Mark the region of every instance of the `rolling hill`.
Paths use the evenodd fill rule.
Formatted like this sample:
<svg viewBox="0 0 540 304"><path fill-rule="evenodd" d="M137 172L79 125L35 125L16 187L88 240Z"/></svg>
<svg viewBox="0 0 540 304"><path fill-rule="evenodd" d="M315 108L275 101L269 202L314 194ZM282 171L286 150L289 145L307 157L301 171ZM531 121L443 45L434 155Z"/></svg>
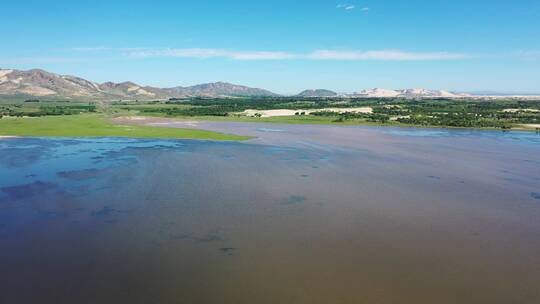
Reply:
<svg viewBox="0 0 540 304"><path fill-rule="evenodd" d="M108 82L100 84L74 76L54 74L40 69L34 69L26 71L7 69L0 69L0 97L28 97L46 99L89 100L145 100L174 98L201 97L278 96L270 91L222 82L211 83L185 87L161 88L146 86L142 86L132 82L124 82L120 83Z"/></svg>

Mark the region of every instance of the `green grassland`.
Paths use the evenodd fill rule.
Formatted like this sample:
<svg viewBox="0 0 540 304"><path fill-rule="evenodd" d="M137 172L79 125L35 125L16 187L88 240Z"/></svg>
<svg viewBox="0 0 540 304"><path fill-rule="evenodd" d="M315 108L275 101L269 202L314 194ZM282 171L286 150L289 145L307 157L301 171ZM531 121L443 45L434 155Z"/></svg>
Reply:
<svg viewBox="0 0 540 304"><path fill-rule="evenodd" d="M63 137L121 137L144 138L175 138L192 139L215 140L246 140L250 137L226 134L210 131L190 129L124 125L111 124L104 115L96 114L79 114L77 115L47 116L37 117L7 118L0 119L0 135L5 136L33 136L38 137L42 136Z"/></svg>
<svg viewBox="0 0 540 304"><path fill-rule="evenodd" d="M109 102L57 101L28 100L16 102L0 102L0 135L33 136L110 136L228 140L242 140L246 137L199 130L123 125L113 124L108 118L118 116L149 116L201 121L223 121L295 124L367 125L384 126L493 129L498 130L526 130L540 132L540 100L480 100L424 99L414 100L395 98L382 99L342 98L320 98L276 97L274 98L223 98L205 99L197 98L180 100ZM258 111L276 109L298 110L298 115L277 117L252 117L240 114L249 108ZM374 113L342 113L324 112L324 108L353 108L356 107L371 107ZM302 115L301 109L317 110L309 115Z"/></svg>
<svg viewBox="0 0 540 304"><path fill-rule="evenodd" d="M166 101L159 103L135 104L115 104L108 109L116 114L164 117L195 120L216 121L260 122L271 123L300 124L369 125L414 127L465 128L512 130L536 130L535 125L540 124L540 101L532 100L476 100L428 99L412 100L396 98L376 99L321 98L317 99L285 98L221 99L202 99L184 100L180 102ZM281 117L250 117L239 114L248 109L256 110L287 109L298 110L300 115ZM369 107L373 108L373 113L342 113L324 112L323 108L350 108L352 107ZM321 111L307 115L301 115L301 109Z"/></svg>

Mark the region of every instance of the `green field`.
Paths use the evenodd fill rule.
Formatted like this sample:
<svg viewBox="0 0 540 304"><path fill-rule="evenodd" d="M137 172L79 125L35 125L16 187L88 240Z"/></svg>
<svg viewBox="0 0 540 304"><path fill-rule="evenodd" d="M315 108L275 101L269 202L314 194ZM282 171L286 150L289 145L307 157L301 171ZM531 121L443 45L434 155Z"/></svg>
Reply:
<svg viewBox="0 0 540 304"><path fill-rule="evenodd" d="M251 137L233 135L210 131L191 129L171 128L125 125L118 125L108 122L105 116L97 114L87 114L85 115L51 116L47 116L32 118L8 118L0 119L0 135L5 136L37 136L66 137L121 137L144 138L174 138L191 139L214 140L245 140Z"/></svg>
<svg viewBox="0 0 540 304"><path fill-rule="evenodd" d="M518 100L514 99L490 100L460 99L415 99L389 98L374 99L356 98L317 98L283 97L253 98L196 98L181 100L132 101L100 102L51 101L29 100L18 102L0 102L0 134L38 135L89 136L116 136L165 137L200 138L222 139L228 135L191 130L152 130L141 127L117 126L106 121L102 117L130 116L146 116L205 121L223 121L300 124L366 125L434 128L466 128L504 130L523 130L540 132L540 100ZM257 117L242 114L247 109L258 111L277 109L285 109L297 111L295 116L275 117ZM325 112L325 108L357 108L370 107L373 113ZM88 117L101 117L96 126L89 127ZM71 129L51 127L51 125L61 125L65 123L72 123ZM13 121L14 117L33 120ZM74 121L70 116L83 117ZM312 110L307 114L302 110Z"/></svg>
<svg viewBox="0 0 540 304"><path fill-rule="evenodd" d="M302 124L370 125L415 127L474 128L480 129L519 130L537 130L540 120L540 100L518 100L512 99L502 100L448 99L421 99L415 100L396 98L366 99L358 98L314 98L308 99L296 97L276 97L274 98L214 99L201 99L195 98L190 100L137 103L118 103L111 105L108 109L112 114L151 116L198 120L256 122ZM258 111L277 109L286 109L298 111L298 115L286 117L248 117L240 113L248 109ZM369 107L373 109L372 113L345 113L325 112L324 108L356 108L358 107ZM302 110L321 110L307 115L302 115Z"/></svg>

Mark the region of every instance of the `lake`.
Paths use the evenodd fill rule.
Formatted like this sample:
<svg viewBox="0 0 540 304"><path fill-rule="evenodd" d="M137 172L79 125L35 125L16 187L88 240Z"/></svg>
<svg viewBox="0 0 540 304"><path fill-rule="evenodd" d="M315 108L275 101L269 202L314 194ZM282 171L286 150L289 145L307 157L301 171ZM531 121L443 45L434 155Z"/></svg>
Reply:
<svg viewBox="0 0 540 304"><path fill-rule="evenodd" d="M208 122L195 127L258 137L247 142L228 142L110 138L17 138L0 140L0 303L422 303L540 303L540 136L533 133L430 129L292 125ZM180 128L183 123L167 123Z"/></svg>

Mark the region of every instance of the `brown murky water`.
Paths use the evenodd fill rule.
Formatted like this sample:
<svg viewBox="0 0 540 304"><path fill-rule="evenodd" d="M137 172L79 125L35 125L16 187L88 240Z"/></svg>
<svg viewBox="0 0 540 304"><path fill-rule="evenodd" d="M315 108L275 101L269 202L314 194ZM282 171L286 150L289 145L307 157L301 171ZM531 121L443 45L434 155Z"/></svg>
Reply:
<svg viewBox="0 0 540 304"><path fill-rule="evenodd" d="M0 141L0 303L540 303L540 142L533 134L318 126L295 126L205 123L199 127L259 136L257 140L241 143L107 139L15 139Z"/></svg>

